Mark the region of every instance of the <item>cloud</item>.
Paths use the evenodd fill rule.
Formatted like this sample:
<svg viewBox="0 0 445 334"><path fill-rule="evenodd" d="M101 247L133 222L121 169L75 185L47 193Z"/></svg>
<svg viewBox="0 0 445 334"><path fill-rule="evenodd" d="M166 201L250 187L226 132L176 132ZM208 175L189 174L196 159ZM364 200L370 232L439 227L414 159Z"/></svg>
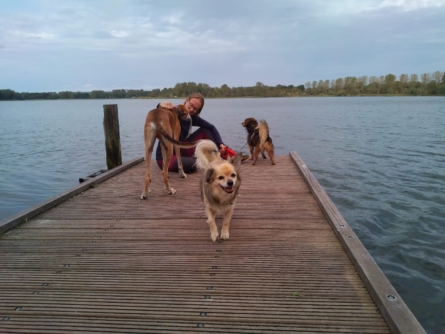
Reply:
<svg viewBox="0 0 445 334"><path fill-rule="evenodd" d="M445 56L445 19L445 0L414 1L404 0L311 0L250 1L228 0L222 2L203 0L183 1L169 0L159 2L136 0L110 0L105 7L101 1L67 0L62 1L48 0L40 1L22 0L4 3L0 15L0 40L2 59L0 63L0 86L25 91L53 90L84 89L88 83L96 89L117 88L168 87L184 81L200 82L218 86L224 83L232 86L251 85L259 81L267 85L286 84L298 84L319 79L334 79L343 76L377 75L400 71L411 73L421 71L429 72L440 70ZM27 76L23 76L24 70L30 71Z"/></svg>
<svg viewBox="0 0 445 334"><path fill-rule="evenodd" d="M128 33L124 31L120 31L112 30L111 33L111 35L117 38L121 38L129 36L129 34Z"/></svg>
<svg viewBox="0 0 445 334"><path fill-rule="evenodd" d="M47 40L53 40L57 37L54 33L50 32L43 32L45 31L39 32L31 32L15 30L14 31L10 31L9 33L16 36L16 38L32 39Z"/></svg>
<svg viewBox="0 0 445 334"><path fill-rule="evenodd" d="M445 0L385 0L376 7L378 8L395 7L403 10L404 11L412 11L425 8L436 8L445 6Z"/></svg>
<svg viewBox="0 0 445 334"><path fill-rule="evenodd" d="M183 15L182 13L179 13L177 14L165 16L162 16L161 19L162 22L166 22L172 25L175 25L183 23L181 19Z"/></svg>

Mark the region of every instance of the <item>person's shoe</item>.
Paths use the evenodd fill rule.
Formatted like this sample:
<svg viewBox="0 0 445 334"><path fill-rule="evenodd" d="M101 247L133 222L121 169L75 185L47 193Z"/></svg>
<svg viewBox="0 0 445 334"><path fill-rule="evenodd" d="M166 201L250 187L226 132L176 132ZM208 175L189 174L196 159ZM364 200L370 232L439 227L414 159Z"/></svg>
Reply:
<svg viewBox="0 0 445 334"><path fill-rule="evenodd" d="M249 155L243 155L242 158L241 162L242 161L244 161L248 159L249 157Z"/></svg>

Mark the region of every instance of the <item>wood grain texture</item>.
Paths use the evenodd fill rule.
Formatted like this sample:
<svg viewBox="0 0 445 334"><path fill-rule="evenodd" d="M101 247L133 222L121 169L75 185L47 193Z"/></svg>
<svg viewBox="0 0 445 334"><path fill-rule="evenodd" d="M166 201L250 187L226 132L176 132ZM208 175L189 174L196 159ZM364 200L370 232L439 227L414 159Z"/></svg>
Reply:
<svg viewBox="0 0 445 334"><path fill-rule="evenodd" d="M145 164L142 162L63 202L4 234L0 239L0 332L21 333L270 333L391 333L390 329L326 218L319 204L292 159L287 156L276 157L277 165L271 166L268 160L259 160L256 167L245 161L242 165L243 181L231 224L229 240L212 243L198 188L199 172L184 179L173 173L169 178L177 193L169 196L163 186L159 168L153 163L152 191L147 200L139 200L143 185ZM220 227L222 219L218 216L217 223Z"/></svg>

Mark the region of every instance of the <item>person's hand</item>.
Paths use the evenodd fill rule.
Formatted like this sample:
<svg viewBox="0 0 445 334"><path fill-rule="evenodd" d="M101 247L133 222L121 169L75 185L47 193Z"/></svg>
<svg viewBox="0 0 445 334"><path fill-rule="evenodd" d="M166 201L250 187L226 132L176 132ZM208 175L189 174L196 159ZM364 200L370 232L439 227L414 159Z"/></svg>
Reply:
<svg viewBox="0 0 445 334"><path fill-rule="evenodd" d="M162 102L158 104L160 105L159 106L162 108L173 110L176 108L171 102Z"/></svg>
<svg viewBox="0 0 445 334"><path fill-rule="evenodd" d="M227 148L228 147L223 144L221 144L220 147L220 154L224 155L226 151Z"/></svg>

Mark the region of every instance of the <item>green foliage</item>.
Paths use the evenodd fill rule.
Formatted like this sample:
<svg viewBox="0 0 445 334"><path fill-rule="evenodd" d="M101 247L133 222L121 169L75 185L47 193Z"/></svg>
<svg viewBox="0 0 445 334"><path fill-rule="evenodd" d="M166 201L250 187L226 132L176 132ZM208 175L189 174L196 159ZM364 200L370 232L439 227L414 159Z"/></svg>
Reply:
<svg viewBox="0 0 445 334"><path fill-rule="evenodd" d="M305 96L344 96L367 95L420 95L424 96L435 95L444 95L445 87L445 73L437 71L432 74L427 73L420 75L420 83L418 74L407 75L409 74L402 74L399 79L393 74L377 77L372 75L369 79L365 76L361 77L347 77L329 81L316 81L306 83Z"/></svg>
<svg viewBox="0 0 445 334"><path fill-rule="evenodd" d="M394 74L388 74L384 76L359 77L349 76L332 80L323 80L308 82L304 85L284 85L268 86L258 81L254 86L240 87L229 87L226 83L219 87L211 87L207 84L202 83L186 82L178 83L172 88L154 89L150 91L130 89L117 89L110 92L99 90L94 90L90 92L72 92L68 91L39 93L18 93L10 89L0 90L0 100L45 100L68 99L97 99L148 98L183 98L193 93L200 92L204 97L213 98L256 97L284 97L307 96L346 96L369 95L445 95L445 73L437 71L431 74L401 74L398 81Z"/></svg>

